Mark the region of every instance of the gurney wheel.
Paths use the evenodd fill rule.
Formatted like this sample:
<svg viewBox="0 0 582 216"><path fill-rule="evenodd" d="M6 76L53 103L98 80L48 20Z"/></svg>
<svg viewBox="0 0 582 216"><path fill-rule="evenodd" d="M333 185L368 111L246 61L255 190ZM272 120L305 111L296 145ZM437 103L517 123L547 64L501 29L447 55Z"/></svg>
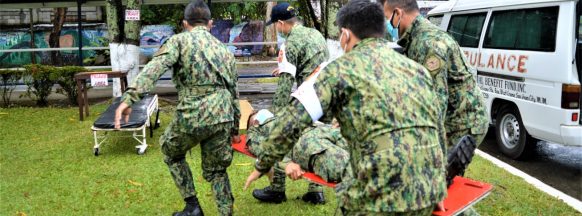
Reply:
<svg viewBox="0 0 582 216"><path fill-rule="evenodd" d="M99 148L94 148L94 154L95 156L99 156Z"/></svg>
<svg viewBox="0 0 582 216"><path fill-rule="evenodd" d="M138 155L144 155L146 150L144 148L143 152L140 148L136 148L136 151Z"/></svg>

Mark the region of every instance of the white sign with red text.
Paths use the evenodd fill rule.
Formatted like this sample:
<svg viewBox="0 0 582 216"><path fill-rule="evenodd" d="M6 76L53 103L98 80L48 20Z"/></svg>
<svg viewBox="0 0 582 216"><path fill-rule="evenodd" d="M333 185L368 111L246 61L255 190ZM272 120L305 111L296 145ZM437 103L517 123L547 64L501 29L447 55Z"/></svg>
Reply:
<svg viewBox="0 0 582 216"><path fill-rule="evenodd" d="M108 78L107 74L92 74L91 77L91 86L96 87L104 87L108 86Z"/></svg>
<svg viewBox="0 0 582 216"><path fill-rule="evenodd" d="M140 19L140 10L126 10L125 13L125 19L126 21L129 20L139 21Z"/></svg>

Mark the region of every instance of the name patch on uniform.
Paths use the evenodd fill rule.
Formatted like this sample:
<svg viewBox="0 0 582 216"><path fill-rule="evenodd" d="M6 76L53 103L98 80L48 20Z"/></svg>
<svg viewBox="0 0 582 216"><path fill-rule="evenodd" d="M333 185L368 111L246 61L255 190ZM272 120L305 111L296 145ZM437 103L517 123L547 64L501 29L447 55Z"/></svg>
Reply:
<svg viewBox="0 0 582 216"><path fill-rule="evenodd" d="M312 119L314 123L318 121L323 115L323 111L322 108L321 103L314 88L314 84L316 79L319 75L321 71L330 62L324 62L314 70L310 76L306 80L303 84L299 86L297 90L290 95L296 98L304 107Z"/></svg>
<svg viewBox="0 0 582 216"><path fill-rule="evenodd" d="M295 77L297 68L287 60L286 55L286 50L285 52L286 46L284 43L281 47L280 51L279 49L278 60L278 68L280 73L286 73L290 74L294 77Z"/></svg>

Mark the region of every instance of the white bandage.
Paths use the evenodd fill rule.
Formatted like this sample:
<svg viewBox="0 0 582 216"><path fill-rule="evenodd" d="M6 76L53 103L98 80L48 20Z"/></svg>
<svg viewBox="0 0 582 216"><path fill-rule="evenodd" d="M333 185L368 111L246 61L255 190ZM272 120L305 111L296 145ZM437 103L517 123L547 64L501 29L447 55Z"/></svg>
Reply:
<svg viewBox="0 0 582 216"><path fill-rule="evenodd" d="M287 73L295 77L297 69L296 66L295 66L289 62L288 61L286 57L286 46L284 43L281 47L279 51L278 62L278 68L280 73Z"/></svg>
<svg viewBox="0 0 582 216"><path fill-rule="evenodd" d="M300 85L296 91L290 95L298 100L299 100L309 114L311 118L314 123L318 121L323 115L323 111L322 108L321 103L314 88L314 84L321 71L329 62L324 62L314 70L314 72L304 81L302 85Z"/></svg>

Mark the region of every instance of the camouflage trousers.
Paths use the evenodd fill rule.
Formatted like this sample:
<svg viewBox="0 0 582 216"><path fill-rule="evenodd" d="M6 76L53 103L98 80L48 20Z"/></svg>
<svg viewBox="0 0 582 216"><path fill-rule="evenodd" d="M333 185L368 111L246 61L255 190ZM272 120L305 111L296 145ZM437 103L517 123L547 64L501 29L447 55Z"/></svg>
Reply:
<svg viewBox="0 0 582 216"><path fill-rule="evenodd" d="M296 163L302 165L301 169L311 172L313 172L328 182L341 182L345 169L348 168L349 158L349 153L337 146L329 146L326 150L318 154L307 157L299 157L302 158L310 158L310 161L297 161L299 158L291 158ZM284 167L279 167L277 166L273 177L273 181L271 185L271 188L276 191L285 191L285 176ZM308 192L322 192L323 188L320 184L310 183L308 188ZM299 146L294 147L294 151L301 151L302 148ZM301 164L307 164L312 167L305 167ZM295 152L296 154L302 152Z"/></svg>
<svg viewBox="0 0 582 216"><path fill-rule="evenodd" d="M377 215L378 216L382 215L383 216L428 216L432 215L433 209L434 211L435 206L429 206L431 207L424 208L419 210L406 212L380 212L382 213L374 212L357 212L347 211L342 208L342 214L346 216L361 216L359 215L373 216Z"/></svg>
<svg viewBox="0 0 582 216"><path fill-rule="evenodd" d="M212 190L220 215L232 215L232 211L234 200L232 193L228 175L226 171L232 160L232 151L230 131L233 125L233 122L224 123L198 128L193 128L190 126L181 124L175 119L166 129L164 133L160 138L161 148L166 163L177 187L180 193L183 198L193 197L197 195L193 179L191 170L185 159L186 153L199 143L201 147L201 156L202 172L204 179L212 184Z"/></svg>
<svg viewBox="0 0 582 216"><path fill-rule="evenodd" d="M470 132L470 129L464 129L466 130L462 130L453 132L447 134L449 144L449 148L452 148L463 136L467 135L471 135L475 139L477 146L481 144L487 132L487 129L480 134L474 134ZM461 213L460 215L467 216L478 216L480 215L472 206Z"/></svg>

